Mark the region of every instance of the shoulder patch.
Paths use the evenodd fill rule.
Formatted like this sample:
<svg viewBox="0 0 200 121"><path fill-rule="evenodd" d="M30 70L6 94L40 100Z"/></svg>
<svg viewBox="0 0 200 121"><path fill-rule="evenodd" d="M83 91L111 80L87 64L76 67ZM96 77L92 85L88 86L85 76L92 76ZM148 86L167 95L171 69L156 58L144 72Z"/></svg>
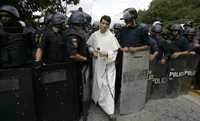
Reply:
<svg viewBox="0 0 200 121"><path fill-rule="evenodd" d="M72 43L74 48L78 48L78 39L76 38L72 38Z"/></svg>

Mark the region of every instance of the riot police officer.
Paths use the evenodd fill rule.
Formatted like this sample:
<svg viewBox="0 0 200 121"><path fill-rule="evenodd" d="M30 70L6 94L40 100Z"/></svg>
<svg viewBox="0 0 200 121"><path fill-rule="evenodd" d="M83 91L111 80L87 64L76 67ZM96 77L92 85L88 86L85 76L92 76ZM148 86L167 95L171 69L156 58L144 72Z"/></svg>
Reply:
<svg viewBox="0 0 200 121"><path fill-rule="evenodd" d="M121 50L118 54L116 64L117 69L116 84L116 93L115 98L117 102L117 100L119 96L121 86L122 60L122 52L127 52L134 53L140 51L142 51L148 49L150 44L148 34L148 30L146 25L137 23L136 20L138 16L137 12L135 8L128 8L123 11L123 16L121 19L122 21L123 19L126 25L120 29L118 38L117 38L122 48L119 50Z"/></svg>
<svg viewBox="0 0 200 121"><path fill-rule="evenodd" d="M85 18L83 12L77 11L73 12L72 12L71 16L70 16L68 21L69 27L65 32L65 38L68 44L67 43L68 54L69 58L74 59L74 60L82 62L87 61L87 54L86 43L86 39L87 37L85 36L86 34L84 30L83 31L83 26L85 22Z"/></svg>
<svg viewBox="0 0 200 121"><path fill-rule="evenodd" d="M78 10L75 10L71 12L74 13L79 12L83 14L84 20L83 19L84 22L82 24L82 28L85 32L87 34L83 36L87 37L85 38L88 39L91 33L92 29L91 23L92 19L92 17L87 13L83 11L82 7L79 7Z"/></svg>
<svg viewBox="0 0 200 121"><path fill-rule="evenodd" d="M80 115L83 114L83 119L84 121L87 120L87 112L89 103L88 102L88 98L90 97L85 97L84 92L84 83L87 83L86 80L83 82L84 72L87 70L83 68L85 67L85 66L88 61L88 49L86 45L86 40L88 37L85 30L84 31L84 26L86 21L85 14L81 11L73 11L71 15L68 20L69 27L65 32L65 40L67 44L67 56L75 62L77 66L77 80L76 84L77 92L73 93L77 96L77 100L75 100L77 105L76 105L75 109L78 108L79 112L79 116L76 117L82 116Z"/></svg>
<svg viewBox="0 0 200 121"><path fill-rule="evenodd" d="M66 61L67 56L66 53L66 47L64 39L64 35L63 31L65 30L64 25L65 20L64 15L63 15L60 13L54 13L49 21L49 26L47 26L46 32L44 32L39 36L43 36L42 37L38 44L35 56L35 61L38 62L43 61L47 64L57 63Z"/></svg>
<svg viewBox="0 0 200 121"><path fill-rule="evenodd" d="M193 43L195 35L196 35L196 29L194 28L188 28L186 35L186 37L189 42L189 43Z"/></svg>
<svg viewBox="0 0 200 121"><path fill-rule="evenodd" d="M122 25L119 23L115 23L113 26L113 30L116 38L118 38L120 29L122 28Z"/></svg>
<svg viewBox="0 0 200 121"><path fill-rule="evenodd" d="M120 19L123 20L124 20L126 24L126 26L121 29L119 33L119 37L118 39L122 47L121 50L124 52L135 52L144 50L148 48L149 48L149 46L148 29L142 24L138 24L136 21L138 15L136 9L134 8L128 8L123 11L123 18Z"/></svg>
<svg viewBox="0 0 200 121"><path fill-rule="evenodd" d="M170 46L172 53L172 54L171 58L175 58L174 59L180 56L185 55L193 55L196 53L193 51L189 51L189 49L190 49L188 40L182 36L181 31L182 33L182 29L180 24L174 24L171 26L172 36L172 40Z"/></svg>
<svg viewBox="0 0 200 121"><path fill-rule="evenodd" d="M152 29L151 27L150 37L149 35L151 44L150 55L150 61L152 61L157 63L158 62L162 64L165 64L168 59L170 55L170 49L169 42L162 37L163 28L162 25L158 24L153 24Z"/></svg>
<svg viewBox="0 0 200 121"><path fill-rule="evenodd" d="M18 10L14 7L9 5L5 5L0 7L0 52L0 64L1 68L5 68L12 67L28 65L32 63L33 59L33 51L34 47L33 45L33 41L31 40L32 36L30 32L26 32L24 28L18 21L20 17Z"/></svg>

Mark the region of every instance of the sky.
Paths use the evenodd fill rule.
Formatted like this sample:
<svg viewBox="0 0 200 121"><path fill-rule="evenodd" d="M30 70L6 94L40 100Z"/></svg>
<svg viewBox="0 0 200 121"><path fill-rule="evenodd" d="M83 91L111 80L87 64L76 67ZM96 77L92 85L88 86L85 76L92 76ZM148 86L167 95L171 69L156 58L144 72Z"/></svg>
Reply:
<svg viewBox="0 0 200 121"><path fill-rule="evenodd" d="M111 17L112 21L112 23L116 22L120 22L120 20L119 20L122 16L122 11L127 8L129 7L133 7L137 10L142 9L142 10L147 9L149 5L152 0L80 0L80 2L78 6L76 7L82 7L84 11L91 15L93 19L92 21L97 21L99 20L101 16L105 15L109 15Z"/></svg>

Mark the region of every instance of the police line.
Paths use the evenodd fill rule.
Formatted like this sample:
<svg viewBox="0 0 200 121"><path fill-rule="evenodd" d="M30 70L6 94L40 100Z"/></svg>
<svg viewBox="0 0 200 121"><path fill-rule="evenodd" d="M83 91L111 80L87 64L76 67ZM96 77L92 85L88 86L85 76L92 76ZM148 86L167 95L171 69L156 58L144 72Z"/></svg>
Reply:
<svg viewBox="0 0 200 121"><path fill-rule="evenodd" d="M122 76L120 93L119 114L125 114L136 113L140 111L144 108L145 103L150 99L155 99L172 97L176 97L180 95L185 94L189 91L197 69L197 65L199 64L199 59L200 59L199 55L191 56L184 56L174 59L169 60L166 64L150 63L148 58L149 50L145 51L139 52L133 54L129 53L123 53L122 72Z"/></svg>
<svg viewBox="0 0 200 121"><path fill-rule="evenodd" d="M148 87L150 88L148 98L154 99L157 98L171 97L175 97L179 95L188 93L188 92L190 89L195 78L196 70L197 72L197 67L199 63L200 57L199 55L194 55L196 56L188 56L180 57L176 59L172 59L167 62L167 63L163 65L159 64L152 64L150 65L149 78L148 77L149 81Z"/></svg>
<svg viewBox="0 0 200 121"><path fill-rule="evenodd" d="M0 99L1 97L0 105L1 119L5 121L26 121L47 120L45 121L56 120L67 121L78 120L80 117L80 90L79 86L81 81L79 66L77 63L71 62L66 62L66 63L47 65L38 70L34 70L31 68L0 69ZM135 81L132 79L128 84L129 77L124 78L123 84L121 91L120 104L121 112L125 114L130 110L131 113L132 109L129 108L138 108L134 111L136 111L142 108L145 102L145 98L151 99L160 98L171 97L175 97L181 94L187 93L191 85L193 79L196 72L196 68L199 62L199 56L182 57L172 60L167 63L163 65L157 64L149 64L147 54L142 52L130 57L127 62L124 61L124 65L128 65L124 69L124 76L130 75L135 73L137 77L133 78L139 81ZM136 91L133 96L126 96L126 94L133 95L130 91ZM130 98L128 103L124 100L122 100L126 98ZM130 69L131 66L126 63L131 63L133 64L132 69ZM129 71L134 71L134 73L126 73ZM137 88L133 88L132 86L136 85L137 83ZM150 66L150 71L148 71L148 66ZM137 91L141 92L138 96ZM146 89L146 85L148 85L148 89ZM128 89L125 87L131 87ZM138 63L140 62L142 66ZM140 103L137 105L138 101ZM138 64L135 66L133 65Z"/></svg>

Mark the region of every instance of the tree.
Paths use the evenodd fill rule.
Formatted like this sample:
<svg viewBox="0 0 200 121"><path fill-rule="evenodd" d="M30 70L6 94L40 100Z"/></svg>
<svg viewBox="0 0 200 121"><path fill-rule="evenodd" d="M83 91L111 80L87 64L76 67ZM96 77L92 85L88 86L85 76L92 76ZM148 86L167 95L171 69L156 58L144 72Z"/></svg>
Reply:
<svg viewBox="0 0 200 121"><path fill-rule="evenodd" d="M58 11L64 13L65 11L65 10L62 4L63 2L67 2L69 4L73 3L74 4L78 4L80 0L66 0L68 1L64 0L8 0L4 1L1 1L0 4L1 5L7 4L12 5L16 7L20 13L21 19L28 20L33 20L33 12L40 11Z"/></svg>
<svg viewBox="0 0 200 121"><path fill-rule="evenodd" d="M139 20L147 23L151 23L157 19L159 17L165 22L177 21L177 20L181 21L182 20L191 20L194 22L198 22L200 17L200 13L199 15L200 10L199 5L200 7L200 0L153 0L151 3L149 8L147 9L149 10L140 10L139 13Z"/></svg>

